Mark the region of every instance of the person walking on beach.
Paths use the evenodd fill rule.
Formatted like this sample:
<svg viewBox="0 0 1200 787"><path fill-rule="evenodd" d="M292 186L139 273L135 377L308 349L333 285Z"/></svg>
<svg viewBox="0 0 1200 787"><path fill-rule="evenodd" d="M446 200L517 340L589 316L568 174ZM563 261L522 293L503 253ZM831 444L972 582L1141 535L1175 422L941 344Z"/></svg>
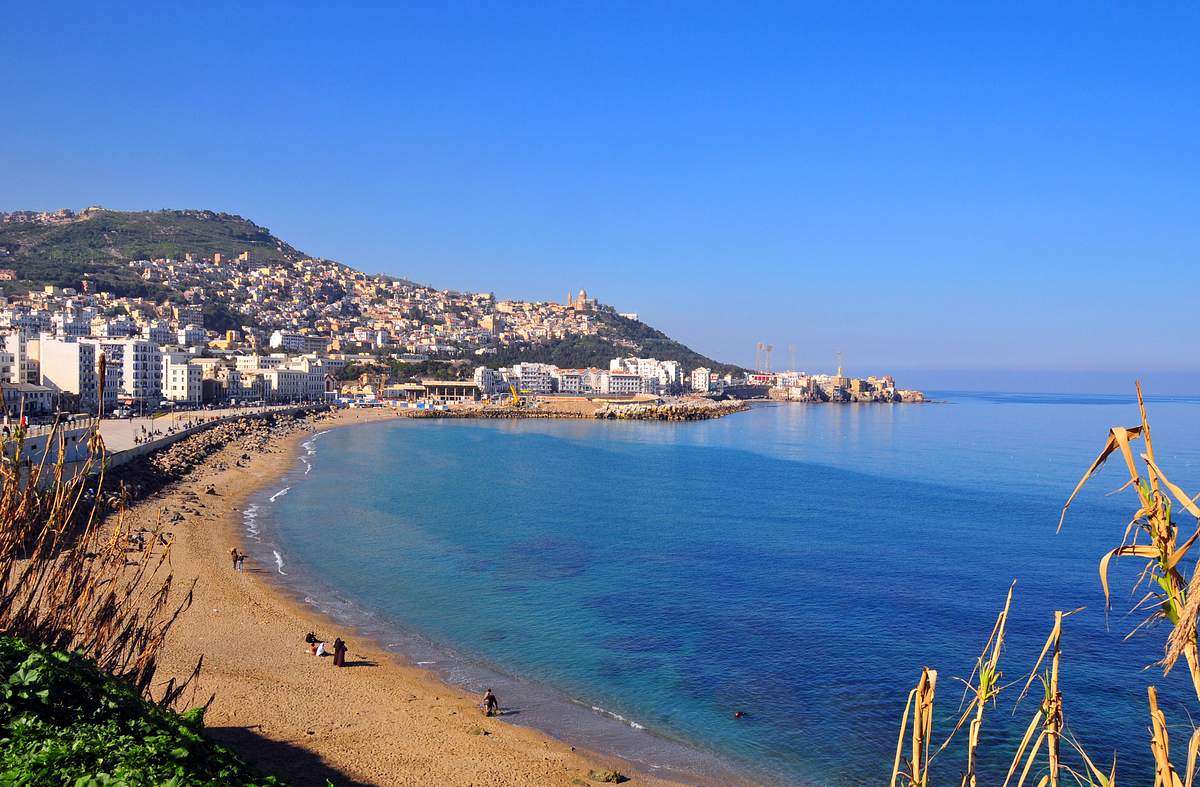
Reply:
<svg viewBox="0 0 1200 787"><path fill-rule="evenodd" d="M489 717L499 715L499 705L498 700L490 688L486 688L483 700L484 715Z"/></svg>
<svg viewBox="0 0 1200 787"><path fill-rule="evenodd" d="M346 643L339 637L335 639L333 647L333 662L335 667L345 667L345 656L347 649Z"/></svg>
<svg viewBox="0 0 1200 787"><path fill-rule="evenodd" d="M237 557L235 562L235 566L237 571L243 571L244 563L246 559L247 555L243 553L239 553Z"/></svg>
<svg viewBox="0 0 1200 787"><path fill-rule="evenodd" d="M239 554L235 546L234 548L231 548L230 552L232 563L233 568L237 570L239 566Z"/></svg>

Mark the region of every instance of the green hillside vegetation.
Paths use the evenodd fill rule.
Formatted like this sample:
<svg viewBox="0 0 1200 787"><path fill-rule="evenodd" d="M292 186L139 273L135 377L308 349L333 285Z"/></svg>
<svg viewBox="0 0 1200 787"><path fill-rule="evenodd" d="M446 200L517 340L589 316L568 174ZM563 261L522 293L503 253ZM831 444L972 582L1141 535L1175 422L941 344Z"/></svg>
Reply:
<svg viewBox="0 0 1200 787"><path fill-rule="evenodd" d="M159 298L170 292L161 286L145 282L127 264L129 260L171 257L181 258L187 253L208 256L218 252L230 258L249 250L252 261L273 262L301 259L306 255L273 236L269 230L237 215L198 210L169 210L134 212L92 209L81 212L76 220L67 223L46 225L22 222L0 223L0 266L14 269L19 280L7 289L18 290L47 284L78 288L86 272L97 290L108 290L120 295Z"/></svg>
<svg viewBox="0 0 1200 787"><path fill-rule="evenodd" d="M643 322L626 318L610 312L598 311L596 317L606 335L572 336L534 345L517 345L499 349L499 354L486 356L486 366L507 366L519 362L536 362L553 364L563 368L581 368L596 367L607 369L612 358L632 355L678 361L686 371L703 365L717 374L746 372L740 367L719 362L693 350Z"/></svg>
<svg viewBox="0 0 1200 787"><path fill-rule="evenodd" d="M79 655L30 646L18 638L4 637L0 639L0 784L31 785L73 785L77 787L161 785L281 785L276 778L259 776L227 748L209 739L203 732L203 712L200 708L180 715L145 701L126 683L104 673Z"/></svg>

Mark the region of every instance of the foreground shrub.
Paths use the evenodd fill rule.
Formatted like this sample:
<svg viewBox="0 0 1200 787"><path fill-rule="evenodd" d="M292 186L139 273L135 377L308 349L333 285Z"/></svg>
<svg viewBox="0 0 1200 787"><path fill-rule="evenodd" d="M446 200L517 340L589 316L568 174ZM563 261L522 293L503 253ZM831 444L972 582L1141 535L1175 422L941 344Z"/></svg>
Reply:
<svg viewBox="0 0 1200 787"><path fill-rule="evenodd" d="M96 785L277 785L278 779L258 777L227 748L207 738L203 732L203 708L179 715L142 699L129 684L104 673L83 656L34 646L12 637L0 637L0 785L70 785L77 787Z"/></svg>

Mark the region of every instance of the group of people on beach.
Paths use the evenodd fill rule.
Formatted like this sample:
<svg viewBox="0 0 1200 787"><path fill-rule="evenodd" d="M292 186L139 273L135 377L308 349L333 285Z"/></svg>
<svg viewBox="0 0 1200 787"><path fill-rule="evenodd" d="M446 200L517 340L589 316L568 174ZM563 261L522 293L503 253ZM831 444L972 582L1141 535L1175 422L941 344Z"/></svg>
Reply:
<svg viewBox="0 0 1200 787"><path fill-rule="evenodd" d="M310 631L305 637L305 641L308 645L309 654L320 657L330 655L325 646L325 642L319 638L315 633ZM346 667L345 656L348 648L345 642L339 637L335 639L332 647L333 663L335 667Z"/></svg>
<svg viewBox="0 0 1200 787"><path fill-rule="evenodd" d="M230 553L234 570L239 571L243 571L243 565L247 555L238 551L234 546L230 551Z"/></svg>

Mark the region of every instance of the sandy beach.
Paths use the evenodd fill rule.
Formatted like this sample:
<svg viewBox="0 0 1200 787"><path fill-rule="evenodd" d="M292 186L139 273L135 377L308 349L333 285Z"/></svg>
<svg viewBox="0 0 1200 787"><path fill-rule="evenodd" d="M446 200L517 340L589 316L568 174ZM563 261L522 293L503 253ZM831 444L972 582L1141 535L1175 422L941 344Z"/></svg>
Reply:
<svg viewBox="0 0 1200 787"><path fill-rule="evenodd" d="M640 785L675 784L643 773L616 758L576 750L537 731L482 717L476 698L422 670L396 661L386 650L296 602L272 584L268 567L247 564L243 573L232 570L229 549L243 546L239 512L248 496L296 462L296 445L314 430L393 416L389 411L350 410L283 436L239 463L246 450L235 441L179 480L129 508L132 525L150 527L161 518L174 538L169 558L177 583L197 579L192 606L173 627L158 677L187 676L201 654L204 668L185 699L193 706L215 696L205 719L210 732L264 771L300 785L359 785L576 785L601 783L590 772L616 769ZM347 668L336 669L329 658L316 658L305 651L304 634L312 629L330 641L339 636L348 641ZM211 484L217 494L205 494Z"/></svg>

